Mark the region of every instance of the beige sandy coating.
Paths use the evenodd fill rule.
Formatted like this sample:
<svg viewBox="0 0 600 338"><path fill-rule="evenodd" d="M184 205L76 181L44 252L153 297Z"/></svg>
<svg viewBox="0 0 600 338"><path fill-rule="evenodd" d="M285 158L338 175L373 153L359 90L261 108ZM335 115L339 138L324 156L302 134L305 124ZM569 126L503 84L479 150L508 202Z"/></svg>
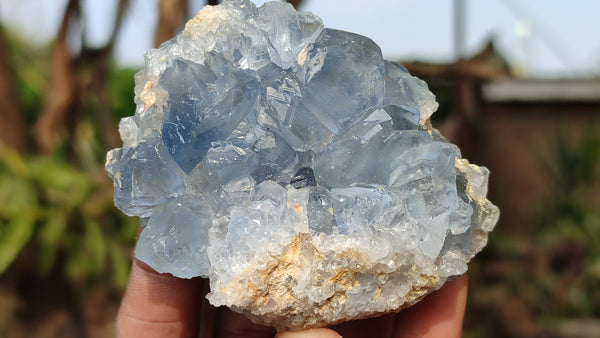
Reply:
<svg viewBox="0 0 600 338"><path fill-rule="evenodd" d="M390 284L385 284L395 273L387 273L375 268L362 268L359 253L354 253L355 269L334 270L333 276L312 275L312 284L304 284L300 290L296 276L305 274L315 264L323 264L323 259L317 252L308 234L298 234L282 257L274 257L265 270L251 272L260 276L258 285L252 280L240 280L232 281L221 289L220 296L227 297L228 305L238 309L254 322L263 325L271 325L280 330L297 330L307 328L326 326L349 320L366 318L400 310L418 302L421 298L441 285L439 276L418 274L411 278L411 288L397 302L389 302ZM347 252L327 263L331 264L338 260L348 261ZM320 293L324 289L329 289L328 297L319 296L315 297L314 293ZM372 285L362 285L359 280L371 279ZM219 293L214 292L208 297L213 303ZM382 297L382 291L386 287L386 295ZM369 310L365 308L368 304Z"/></svg>

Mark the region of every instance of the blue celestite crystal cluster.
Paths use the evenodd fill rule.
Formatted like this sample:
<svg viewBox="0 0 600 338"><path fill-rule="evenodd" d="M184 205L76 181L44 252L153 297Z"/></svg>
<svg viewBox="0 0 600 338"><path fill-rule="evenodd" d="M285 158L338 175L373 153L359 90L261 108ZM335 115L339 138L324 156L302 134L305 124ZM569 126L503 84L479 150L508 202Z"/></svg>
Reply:
<svg viewBox="0 0 600 338"><path fill-rule="evenodd" d="M403 66L383 59L379 48L370 38L324 27L320 19L311 13L299 13L285 2L269 2L259 8L247 0L231 0L202 10L177 37L146 53L146 68L136 75L136 115L122 119L119 127L124 145L109 152L106 168L114 182L114 204L127 214L142 217L142 228L135 255L156 270L184 278L210 277L212 292L207 296L213 305L228 305L258 322L284 328L312 327L396 310L411 305L451 277L466 272L466 263L485 245L487 234L498 220L498 209L486 199L488 170L463 160L458 149L441 136L427 121L438 105L424 82L410 75Z"/></svg>

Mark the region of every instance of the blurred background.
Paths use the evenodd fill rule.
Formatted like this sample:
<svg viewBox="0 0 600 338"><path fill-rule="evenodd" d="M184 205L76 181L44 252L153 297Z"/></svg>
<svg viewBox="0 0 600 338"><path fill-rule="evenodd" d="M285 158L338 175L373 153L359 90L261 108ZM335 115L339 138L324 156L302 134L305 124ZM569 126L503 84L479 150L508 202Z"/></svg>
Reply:
<svg viewBox="0 0 600 338"><path fill-rule="evenodd" d="M600 329L600 147L600 20L600 1L523 0L440 0L436 2L412 0L290 1L301 10L308 10L322 17L325 25L369 36L380 45L386 58L402 62L412 73L427 81L441 106L432 119L433 124L462 149L464 157L491 170L490 197L503 213L486 249L470 264L470 290L464 337L600 337ZM202 0L1 0L0 5L0 337L112 337L117 307L128 277L138 220L121 214L112 204L112 183L103 169L106 150L122 145L117 130L119 118L134 114L133 76L143 65L143 52L172 37L208 1Z"/></svg>

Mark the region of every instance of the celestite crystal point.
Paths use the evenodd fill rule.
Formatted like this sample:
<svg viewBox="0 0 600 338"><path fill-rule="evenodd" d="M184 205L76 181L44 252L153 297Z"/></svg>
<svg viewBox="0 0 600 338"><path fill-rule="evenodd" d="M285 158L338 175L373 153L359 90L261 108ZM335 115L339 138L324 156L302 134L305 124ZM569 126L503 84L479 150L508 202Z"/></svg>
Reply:
<svg viewBox="0 0 600 338"><path fill-rule="evenodd" d="M123 147L109 151L106 168L115 184L114 204L127 214L141 217L143 226L135 256L157 270L183 278L210 277L209 301L215 306L226 305L260 323L282 329L314 327L396 311L415 303L449 279L465 273L468 261L483 248L499 216L498 208L486 200L488 170L463 160L458 149L432 128L428 120L438 105L424 82L410 75L403 66L383 59L379 47L367 37L324 27L320 19L311 13L298 13L286 2L270 2L258 8L248 0L226 0L220 6L205 7L177 37L146 53L146 68L136 75L136 113L119 124Z"/></svg>

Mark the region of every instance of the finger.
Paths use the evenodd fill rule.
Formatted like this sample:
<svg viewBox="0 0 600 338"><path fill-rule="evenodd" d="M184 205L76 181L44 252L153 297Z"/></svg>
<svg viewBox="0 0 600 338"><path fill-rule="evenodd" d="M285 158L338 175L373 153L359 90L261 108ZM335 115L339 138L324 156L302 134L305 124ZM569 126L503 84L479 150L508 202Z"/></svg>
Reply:
<svg viewBox="0 0 600 338"><path fill-rule="evenodd" d="M466 304L468 280L466 275L464 275L455 280L446 282L444 286L439 290L429 295L419 303L399 313L394 326L394 338L415 337L423 338L428 337L459 337L461 336L464 313Z"/></svg>
<svg viewBox="0 0 600 338"><path fill-rule="evenodd" d="M118 313L116 327L117 337L192 337L196 336L198 323L201 286L201 278L187 279L180 279L168 274L160 274L135 258L128 285Z"/></svg>
<svg viewBox="0 0 600 338"><path fill-rule="evenodd" d="M322 328L316 329L311 329L300 331L295 331L279 332L274 338L339 338L343 337L336 332L330 329Z"/></svg>
<svg viewBox="0 0 600 338"><path fill-rule="evenodd" d="M372 318L351 321L339 324L331 327L338 333L345 338L381 337L392 337L394 322L396 314L395 313Z"/></svg>
<svg viewBox="0 0 600 338"><path fill-rule="evenodd" d="M218 315L218 322L216 327L217 337L222 338L270 338L274 336L276 331L272 328L252 323L251 321L241 314L233 311L225 307L220 307Z"/></svg>

